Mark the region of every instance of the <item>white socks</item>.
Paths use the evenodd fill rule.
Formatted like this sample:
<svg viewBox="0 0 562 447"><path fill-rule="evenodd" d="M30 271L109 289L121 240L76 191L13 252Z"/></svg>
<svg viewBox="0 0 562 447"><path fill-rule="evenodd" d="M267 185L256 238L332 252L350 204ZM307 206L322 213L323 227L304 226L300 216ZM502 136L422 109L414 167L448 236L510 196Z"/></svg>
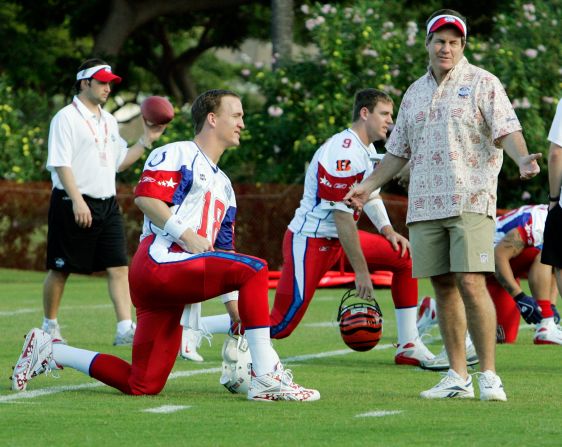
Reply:
<svg viewBox="0 0 562 447"><path fill-rule="evenodd" d="M395 309L396 321L397 325L398 343L400 345L410 342L416 339L419 335L416 323L417 315L417 307L411 307L409 308Z"/></svg>
<svg viewBox="0 0 562 447"><path fill-rule="evenodd" d="M278 355L272 346L270 338L270 327L246 330L245 335L247 339L252 359L252 367L257 377L274 371L276 366L280 360Z"/></svg>
<svg viewBox="0 0 562 447"><path fill-rule="evenodd" d="M61 343L53 343L53 359L58 365L73 368L87 375L89 375L90 366L93 360L98 353L96 352L86 350L72 347Z"/></svg>
<svg viewBox="0 0 562 447"><path fill-rule="evenodd" d="M212 334L219 333L228 334L231 326L231 321L230 317L228 313L224 314L211 316L202 317L200 321L200 328L204 333L208 333Z"/></svg>
<svg viewBox="0 0 562 447"><path fill-rule="evenodd" d="M126 319L128 320L122 320L117 323L117 333L122 335L123 334L130 330L133 324L132 320L130 319Z"/></svg>
<svg viewBox="0 0 562 447"><path fill-rule="evenodd" d="M54 326L58 325L58 321L55 317L55 319L49 319L45 317L44 318L42 328L43 331L48 331L48 329L49 325Z"/></svg>

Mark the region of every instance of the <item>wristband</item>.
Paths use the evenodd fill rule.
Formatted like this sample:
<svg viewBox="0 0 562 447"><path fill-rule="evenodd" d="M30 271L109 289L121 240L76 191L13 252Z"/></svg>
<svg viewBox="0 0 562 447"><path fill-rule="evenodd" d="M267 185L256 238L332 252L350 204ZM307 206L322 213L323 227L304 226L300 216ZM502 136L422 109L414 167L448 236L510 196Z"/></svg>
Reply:
<svg viewBox="0 0 562 447"><path fill-rule="evenodd" d="M516 301L518 301L526 297L527 295L523 292L521 292L512 298Z"/></svg>
<svg viewBox="0 0 562 447"><path fill-rule="evenodd" d="M187 228L187 226L178 215L172 215L166 222L164 226L164 231L170 235L177 240L179 240L184 232Z"/></svg>
<svg viewBox="0 0 562 447"><path fill-rule="evenodd" d="M368 201L363 207L364 212L365 212L379 232L384 226L391 225L386 209L383 202L381 198L376 198Z"/></svg>
<svg viewBox="0 0 562 447"><path fill-rule="evenodd" d="M231 292L226 293L222 295L221 296L221 300L223 304L228 303L226 302L238 300L239 292L237 291L233 291Z"/></svg>
<svg viewBox="0 0 562 447"><path fill-rule="evenodd" d="M151 144L147 144L144 139L144 136L142 136L138 139L137 143L144 147L144 148L148 149L152 149L152 142Z"/></svg>
<svg viewBox="0 0 562 447"><path fill-rule="evenodd" d="M560 199L560 195L555 197L553 197L549 195L549 201L552 202L558 202Z"/></svg>

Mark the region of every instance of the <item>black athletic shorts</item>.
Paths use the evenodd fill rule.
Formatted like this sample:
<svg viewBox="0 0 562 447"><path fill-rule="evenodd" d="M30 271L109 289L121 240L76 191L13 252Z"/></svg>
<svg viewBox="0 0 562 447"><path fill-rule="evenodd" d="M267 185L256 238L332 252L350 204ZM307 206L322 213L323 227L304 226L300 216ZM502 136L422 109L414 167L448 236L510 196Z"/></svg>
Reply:
<svg viewBox="0 0 562 447"><path fill-rule="evenodd" d="M94 272L103 271L110 267L126 266L128 262L123 219L115 197L104 199L95 199L87 196L83 196L91 211L92 217L92 226L88 228L80 228L75 222L71 199L67 195L65 191L54 188L52 192L48 218L47 257L46 268L63 272L88 274Z"/></svg>
<svg viewBox="0 0 562 447"><path fill-rule="evenodd" d="M544 232L544 243L541 256L541 262L558 268L562 268L562 209L558 203L555 207L550 210L547 216Z"/></svg>

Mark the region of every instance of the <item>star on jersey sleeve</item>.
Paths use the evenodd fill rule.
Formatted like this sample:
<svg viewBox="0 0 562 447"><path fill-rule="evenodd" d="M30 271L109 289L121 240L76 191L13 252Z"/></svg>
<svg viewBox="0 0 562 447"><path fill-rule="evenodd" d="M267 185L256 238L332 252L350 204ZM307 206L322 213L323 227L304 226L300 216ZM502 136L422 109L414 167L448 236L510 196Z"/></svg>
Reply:
<svg viewBox="0 0 562 447"><path fill-rule="evenodd" d="M154 150L149 156L145 164L143 172L135 189L135 196L142 196L149 197L161 200L169 204L179 204L192 183L192 171L188 169L185 164L186 160L181 160L178 156L179 151L177 145L171 144Z"/></svg>

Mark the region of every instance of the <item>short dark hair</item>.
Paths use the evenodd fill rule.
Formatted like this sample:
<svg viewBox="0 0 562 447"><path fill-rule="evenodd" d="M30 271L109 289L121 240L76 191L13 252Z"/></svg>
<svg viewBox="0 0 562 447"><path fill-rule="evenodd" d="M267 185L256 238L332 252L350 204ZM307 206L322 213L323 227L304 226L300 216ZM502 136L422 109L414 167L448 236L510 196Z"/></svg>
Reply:
<svg viewBox="0 0 562 447"><path fill-rule="evenodd" d="M108 63L101 59L97 58L94 58L86 60L78 67L77 73L83 70L99 65L109 65ZM76 94L79 94L81 91L81 81L83 80L76 80L74 87Z"/></svg>
<svg viewBox="0 0 562 447"><path fill-rule="evenodd" d="M461 19L465 24L467 28L467 35L468 33L468 23L466 18L456 10L448 9L440 9L431 14L431 16L427 19L425 24L426 28L430 21L435 17L441 15L452 15L457 17ZM430 43L433 37L434 33L432 32L427 35L426 40L426 44ZM461 42L464 47L466 41L466 36L461 36ZM441 28L449 27L458 31L458 29L453 25L445 25Z"/></svg>
<svg viewBox="0 0 562 447"><path fill-rule="evenodd" d="M358 120L360 116L361 108L366 107L371 114L379 101L388 103L393 104L393 100L387 93L371 88L366 88L368 89L363 89L356 92L354 101L352 121L354 122Z"/></svg>
<svg viewBox="0 0 562 447"><path fill-rule="evenodd" d="M209 113L215 113L219 110L223 96L230 96L240 98L240 96L234 92L229 90L213 89L214 90L209 90L199 95L194 101L191 108L191 117L195 130L195 134L199 134L203 128L205 122Z"/></svg>

